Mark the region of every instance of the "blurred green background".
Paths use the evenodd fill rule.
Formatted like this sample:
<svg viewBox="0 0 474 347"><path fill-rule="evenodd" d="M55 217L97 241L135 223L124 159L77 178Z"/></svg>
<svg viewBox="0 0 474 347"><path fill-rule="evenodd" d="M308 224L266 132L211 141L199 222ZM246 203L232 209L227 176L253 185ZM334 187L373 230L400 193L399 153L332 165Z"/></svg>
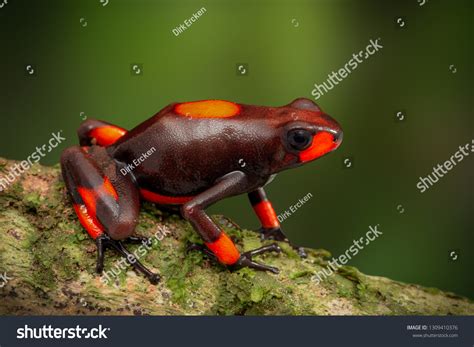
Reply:
<svg viewBox="0 0 474 347"><path fill-rule="evenodd" d="M286 104L297 97L310 97L314 83L323 83L331 71L336 71L373 39L379 38L384 48L364 62L347 78L317 101L324 110L340 122L344 130L344 142L337 152L303 167L281 173L266 190L279 214L310 192L314 197L281 225L291 240L300 245L328 249L335 257L342 253L372 225L380 224L382 235L349 262L367 273L444 289L474 298L473 257L473 184L474 155L465 159L423 195L416 187L418 177L428 175L434 166L445 161L462 145L473 140L472 78L473 1L428 0L422 7L416 0L404 1L128 1L110 0L105 7L97 0L77 1L11 1L0 9L1 67L0 113L1 117L0 156L22 160L49 139L51 133L62 129L67 141L41 161L44 165L57 163L62 149L77 143L76 130L84 116L102 119L131 129L171 102L218 98L242 103L274 106ZM258 228L258 223L244 195L221 202L210 208L213 213L224 213L246 228ZM203 6L207 11L189 28L177 37L171 31ZM237 63L248 63L248 76L238 76ZM142 76L132 76L131 64L141 64ZM402 109L407 120L397 122L394 115ZM345 168L342 163L347 156L353 158L352 168ZM455 262L448 256L453 249L459 254ZM30 64L36 72L30 76L25 69Z"/></svg>

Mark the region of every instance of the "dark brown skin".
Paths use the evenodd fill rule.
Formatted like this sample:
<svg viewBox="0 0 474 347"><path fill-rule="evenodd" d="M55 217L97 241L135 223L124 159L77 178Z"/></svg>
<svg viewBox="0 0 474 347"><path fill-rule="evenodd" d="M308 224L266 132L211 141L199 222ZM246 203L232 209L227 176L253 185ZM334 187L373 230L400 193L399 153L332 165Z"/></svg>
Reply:
<svg viewBox="0 0 474 347"><path fill-rule="evenodd" d="M84 122L78 131L82 147L71 147L64 152L61 161L65 181L76 208L79 217L91 236L104 248L103 243L117 249L124 246L119 242L133 234L138 214L140 197L161 204L180 205L183 217L188 219L206 243L206 252L224 264L233 267L249 266L261 270L277 272L275 268L254 262L252 256L269 251L280 251L276 243L253 251L240 254L231 241L207 215L204 210L217 201L232 196L247 193L254 208L262 223L262 237L280 240L287 240L281 230L274 211L262 188L274 174L313 160L337 148L342 140L342 130L337 122L325 114L311 100L300 98L283 107L266 107L243 105L222 101L207 101L169 105L158 113L129 132L106 123L92 120ZM133 266L149 277L154 274Z"/></svg>
<svg viewBox="0 0 474 347"><path fill-rule="evenodd" d="M339 134L341 133L340 127L334 120L323 114L315 117L314 112L286 107L277 108L242 105L242 115L226 118L195 118L179 116L172 112L174 104L169 106L125 135L107 150L116 161L128 163L154 146L157 150L152 159L146 161L133 171L140 186L170 196L192 196L212 186L217 179L232 171L243 171L253 189L264 184L271 175L285 169L301 165L296 155L290 155L281 140L286 123L290 127L302 126L308 128L330 129Z"/></svg>

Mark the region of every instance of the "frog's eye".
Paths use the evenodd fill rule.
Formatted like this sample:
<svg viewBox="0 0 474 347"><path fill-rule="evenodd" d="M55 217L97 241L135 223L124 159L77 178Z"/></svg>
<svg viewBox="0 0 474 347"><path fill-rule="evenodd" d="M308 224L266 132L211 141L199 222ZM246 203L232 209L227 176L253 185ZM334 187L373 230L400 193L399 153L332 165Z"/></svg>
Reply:
<svg viewBox="0 0 474 347"><path fill-rule="evenodd" d="M295 130L290 130L287 135L288 143L291 148L296 150L301 151L306 149L311 145L313 137L312 133L307 130L303 129L293 129Z"/></svg>

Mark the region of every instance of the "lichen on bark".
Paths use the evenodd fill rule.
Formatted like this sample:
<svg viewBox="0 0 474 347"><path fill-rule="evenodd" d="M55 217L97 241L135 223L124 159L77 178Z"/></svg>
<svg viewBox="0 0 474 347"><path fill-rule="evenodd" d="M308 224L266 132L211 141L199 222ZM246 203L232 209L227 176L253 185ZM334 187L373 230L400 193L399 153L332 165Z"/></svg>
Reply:
<svg viewBox="0 0 474 347"><path fill-rule="evenodd" d="M0 194L0 275L7 275L7 280L0 289L0 314L27 315L97 314L118 315L274 315L470 315L474 314L474 303L466 298L436 289L398 282L386 278L365 275L353 267L345 266L319 284L312 277L326 265L330 255L328 251L308 249L308 258L302 260L286 243L279 243L284 251L280 254L266 254L258 259L280 269L280 274L276 275L245 268L234 272L214 263L198 252L185 252L188 242L201 242L191 226L177 215L159 209L153 204L143 203L136 234L154 238L153 245L140 260L159 274L162 279L158 285L153 285L129 268L118 272L108 281L95 273L96 247L79 223L67 197L58 166L48 167L35 165ZM213 216L215 220L236 240L239 249L248 250L263 245L254 231L243 230L223 216ZM118 269L120 257L109 250L106 255L105 270ZM0 176L16 162L0 159ZM158 230L167 230L160 239L154 237ZM132 252L141 245L129 245Z"/></svg>

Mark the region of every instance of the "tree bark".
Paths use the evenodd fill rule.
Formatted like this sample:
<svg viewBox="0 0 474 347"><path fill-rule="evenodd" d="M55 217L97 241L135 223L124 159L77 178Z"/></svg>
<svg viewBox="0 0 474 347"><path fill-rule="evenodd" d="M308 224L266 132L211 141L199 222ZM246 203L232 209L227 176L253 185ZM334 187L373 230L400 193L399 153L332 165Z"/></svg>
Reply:
<svg viewBox="0 0 474 347"><path fill-rule="evenodd" d="M364 275L354 267L344 266L318 284L314 275L327 266L330 255L328 251L308 249L308 259L301 259L286 243L279 243L284 251L279 254L268 254L256 259L280 268L280 274L276 275L247 269L232 272L208 259L197 251L186 253L186 247L189 242L201 242L191 226L176 214L157 209L154 204L143 203L136 233L154 239L152 246L130 245L130 249L137 253L143 263L161 275L161 282L154 286L121 262L118 255L109 250L106 254L105 275L100 276L95 273L96 247L79 223L68 198L61 178L59 166L47 167L36 164L20 176L0 194L0 314L27 315L105 314L110 315L375 315L474 315L474 303L466 298L436 289L398 282L382 277ZM247 250L263 245L255 232L241 229L225 217L213 216L228 234L235 238L240 249ZM0 158L0 178L4 178L16 162Z"/></svg>

